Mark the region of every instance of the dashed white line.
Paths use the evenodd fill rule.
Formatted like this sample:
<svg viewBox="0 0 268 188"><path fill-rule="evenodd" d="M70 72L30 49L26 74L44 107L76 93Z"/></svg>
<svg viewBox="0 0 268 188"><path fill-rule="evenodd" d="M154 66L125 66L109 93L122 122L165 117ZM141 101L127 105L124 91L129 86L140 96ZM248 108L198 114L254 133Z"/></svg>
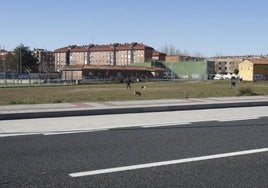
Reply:
<svg viewBox="0 0 268 188"><path fill-rule="evenodd" d="M219 122L234 121L239 121L248 120L259 119L259 117L256 116L252 117L238 117L230 118L232 117L223 119L218 119Z"/></svg>
<svg viewBox="0 0 268 188"><path fill-rule="evenodd" d="M236 152L226 153L211 155L203 156L199 157L189 158L174 160L158 162L143 164L134 165L128 166L119 167L103 169L90 171L78 172L74 173L70 173L69 176L74 177L79 177L97 175L117 172L134 170L148 168L163 166L175 164L185 163L199 161L215 159L222 158L251 154L264 152L268 152L268 148L260 148L262 149L257 149L241 151Z"/></svg>
<svg viewBox="0 0 268 188"><path fill-rule="evenodd" d="M106 131L110 129L92 129L90 130L81 130L65 131L59 131L45 132L41 132L25 133L0 133L0 137L4 137L21 136L38 135L42 135L46 136L53 135L58 135L69 134L86 133L93 132Z"/></svg>

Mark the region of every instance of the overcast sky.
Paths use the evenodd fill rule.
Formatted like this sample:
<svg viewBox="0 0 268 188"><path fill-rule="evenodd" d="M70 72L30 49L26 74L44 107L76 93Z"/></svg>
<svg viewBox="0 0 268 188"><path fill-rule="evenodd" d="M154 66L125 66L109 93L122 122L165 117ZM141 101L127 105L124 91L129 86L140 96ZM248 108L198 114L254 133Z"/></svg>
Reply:
<svg viewBox="0 0 268 188"><path fill-rule="evenodd" d="M1 2L0 17L1 15L0 47L11 51L21 43L32 48L43 48L49 50L54 50L71 44L84 45L92 43L99 44L140 42L159 50L166 45L173 45L182 52L187 51L191 53L200 52L203 56L208 57L219 55L231 55L268 54L268 0L167 0L163 1L151 0L48 0L44 1L38 0L7 0Z"/></svg>

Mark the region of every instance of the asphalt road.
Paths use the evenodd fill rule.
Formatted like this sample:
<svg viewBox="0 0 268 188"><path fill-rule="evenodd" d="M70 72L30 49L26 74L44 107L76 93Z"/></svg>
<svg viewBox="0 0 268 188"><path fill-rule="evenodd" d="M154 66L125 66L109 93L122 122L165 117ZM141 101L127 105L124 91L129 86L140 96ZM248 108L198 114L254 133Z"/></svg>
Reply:
<svg viewBox="0 0 268 188"><path fill-rule="evenodd" d="M36 135L5 137L0 138L0 187L101 187L150 187L154 188L159 187L242 187L268 187L268 151L253 152L257 149L268 148L268 117L261 117L256 119L233 121L218 121L196 122L183 125L148 127L139 127L117 128L95 132L89 132L72 134L46 135ZM170 161L216 155L214 154L228 154L224 157L198 160L152 167L147 165L157 162ZM104 169L113 169L117 167L123 167L121 171L92 175L72 177L76 172L85 172ZM230 152L249 151L254 151L249 154L229 156ZM142 165L132 171L128 166Z"/></svg>

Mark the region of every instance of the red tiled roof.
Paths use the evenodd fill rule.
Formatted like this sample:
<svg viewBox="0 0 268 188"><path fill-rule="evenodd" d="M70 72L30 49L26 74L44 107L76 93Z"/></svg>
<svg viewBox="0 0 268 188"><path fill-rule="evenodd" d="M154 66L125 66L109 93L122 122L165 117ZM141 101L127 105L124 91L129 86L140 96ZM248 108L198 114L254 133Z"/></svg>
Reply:
<svg viewBox="0 0 268 188"><path fill-rule="evenodd" d="M264 58L260 58L262 59L249 59L247 60L254 64L268 64L268 59Z"/></svg>
<svg viewBox="0 0 268 188"><path fill-rule="evenodd" d="M133 49L138 50L143 50L147 48L152 49L154 49L152 47L142 44L139 43L133 47L135 48Z"/></svg>
<svg viewBox="0 0 268 188"><path fill-rule="evenodd" d="M162 55L167 55L165 53L154 50L153 51L153 56Z"/></svg>
<svg viewBox="0 0 268 188"><path fill-rule="evenodd" d="M59 53L68 52L69 50L72 52L85 52L90 50L91 51L105 51L122 50L132 50L130 49L139 50L145 50L146 48L153 49L152 47L145 45L141 43L127 43L123 44L115 43L116 44L102 45L91 45L75 46L77 45L68 46L54 50L54 52Z"/></svg>
<svg viewBox="0 0 268 188"><path fill-rule="evenodd" d="M70 52L84 52L88 51L89 47L90 46L77 46L74 48L70 49Z"/></svg>
<svg viewBox="0 0 268 188"><path fill-rule="evenodd" d="M70 45L68 46L54 50L55 54L56 53L68 52L68 50L70 50L78 46L74 45Z"/></svg>
<svg viewBox="0 0 268 188"><path fill-rule="evenodd" d="M91 49L90 47L90 51L111 51L115 48L114 47L113 45L94 45Z"/></svg>
<svg viewBox="0 0 268 188"><path fill-rule="evenodd" d="M115 47L116 50L121 50L122 51L122 50L131 50L132 49L132 45L131 44L119 44ZM133 46L134 47L134 46ZM134 49L134 48L133 49Z"/></svg>

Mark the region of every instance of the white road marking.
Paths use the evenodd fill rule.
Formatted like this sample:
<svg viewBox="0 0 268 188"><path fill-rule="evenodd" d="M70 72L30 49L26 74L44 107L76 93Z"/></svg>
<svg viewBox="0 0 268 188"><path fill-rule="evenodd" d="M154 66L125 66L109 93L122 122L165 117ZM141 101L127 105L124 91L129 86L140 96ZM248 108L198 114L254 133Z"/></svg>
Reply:
<svg viewBox="0 0 268 188"><path fill-rule="evenodd" d="M174 123L169 123L155 124L141 125L141 127L146 128L163 127L170 126L184 125L188 125L191 123L187 122L174 122L176 123L172 122Z"/></svg>
<svg viewBox="0 0 268 188"><path fill-rule="evenodd" d="M4 134L6 133L2 134L1 132L0 137L6 137L21 136L35 135L39 135L42 133L8 133Z"/></svg>
<svg viewBox="0 0 268 188"><path fill-rule="evenodd" d="M66 131L60 131L44 132L28 133L0 133L0 137L4 137L21 136L38 135L42 135L46 136L53 135L58 135L69 134L86 133L93 132L106 131L110 129L92 129L90 130L82 130Z"/></svg>
<svg viewBox="0 0 268 188"><path fill-rule="evenodd" d="M93 129L91 130L81 130L69 131L65 131L51 132L47 132L42 134L46 136L50 135L54 135L69 134L84 133L94 132L105 131L110 130L108 129Z"/></svg>
<svg viewBox="0 0 268 188"><path fill-rule="evenodd" d="M228 153L219 154L203 156L199 157L189 158L174 160L158 162L143 164L142 164L127 166L112 168L103 169L99 170L87 171L82 172L70 173L69 176L74 177L78 177L95 175L111 173L116 172L127 171L139 169L149 168L163 166L175 164L185 163L199 161L214 159L230 157L244 155L253 154L255 153L268 152L268 148L260 148L262 149L257 149L241 151Z"/></svg>
<svg viewBox="0 0 268 188"><path fill-rule="evenodd" d="M258 119L261 117L257 117L256 116L252 117L235 117L233 118L231 117L223 119L220 119L217 121L221 122L232 121L236 121L251 120Z"/></svg>

